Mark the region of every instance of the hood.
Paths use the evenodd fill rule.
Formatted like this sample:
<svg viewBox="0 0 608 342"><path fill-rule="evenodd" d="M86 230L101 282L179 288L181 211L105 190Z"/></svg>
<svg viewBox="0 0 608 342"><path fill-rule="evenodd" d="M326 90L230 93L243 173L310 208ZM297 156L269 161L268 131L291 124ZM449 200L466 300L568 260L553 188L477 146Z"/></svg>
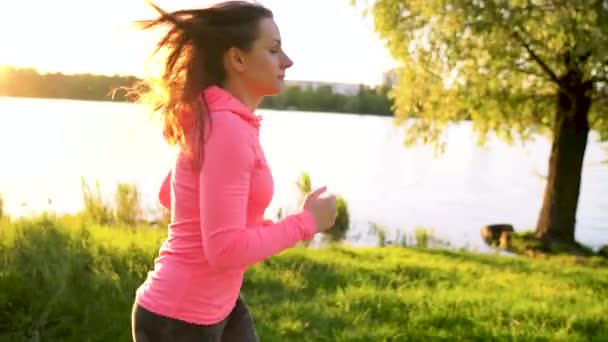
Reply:
<svg viewBox="0 0 608 342"><path fill-rule="evenodd" d="M262 116L256 115L239 100L230 93L223 89L217 86L211 86L204 90L203 92L209 111L229 111L239 116L251 124L255 127L259 127Z"/></svg>

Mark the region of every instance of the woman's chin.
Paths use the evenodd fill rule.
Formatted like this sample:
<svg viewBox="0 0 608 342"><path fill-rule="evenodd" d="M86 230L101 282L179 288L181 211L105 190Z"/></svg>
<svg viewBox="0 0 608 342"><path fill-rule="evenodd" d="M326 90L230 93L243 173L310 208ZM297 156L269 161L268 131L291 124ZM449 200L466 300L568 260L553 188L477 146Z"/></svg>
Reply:
<svg viewBox="0 0 608 342"><path fill-rule="evenodd" d="M277 87L269 88L269 90L267 92L266 96L274 96L279 94L284 87L284 83L282 81L281 83L276 86Z"/></svg>

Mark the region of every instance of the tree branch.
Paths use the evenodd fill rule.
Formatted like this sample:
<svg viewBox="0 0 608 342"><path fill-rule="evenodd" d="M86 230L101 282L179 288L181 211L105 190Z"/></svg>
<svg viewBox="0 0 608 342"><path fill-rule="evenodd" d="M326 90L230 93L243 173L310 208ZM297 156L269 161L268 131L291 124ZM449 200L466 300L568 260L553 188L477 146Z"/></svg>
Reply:
<svg viewBox="0 0 608 342"><path fill-rule="evenodd" d="M552 81L551 79L547 77L544 73L536 71L531 68L526 68L524 65L516 64L514 70L514 71L523 73L529 75L535 76L545 80Z"/></svg>
<svg viewBox="0 0 608 342"><path fill-rule="evenodd" d="M560 81L556 75L540 58L526 42L523 38L519 33L515 31L512 34L523 46L530 55L540 66L543 70L550 78L554 82L558 85L560 85Z"/></svg>

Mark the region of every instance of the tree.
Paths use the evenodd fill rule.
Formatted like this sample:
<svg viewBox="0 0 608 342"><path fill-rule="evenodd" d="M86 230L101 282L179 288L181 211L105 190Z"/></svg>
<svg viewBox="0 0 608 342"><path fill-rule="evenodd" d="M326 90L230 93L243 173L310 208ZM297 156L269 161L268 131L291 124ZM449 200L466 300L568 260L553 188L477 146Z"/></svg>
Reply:
<svg viewBox="0 0 608 342"><path fill-rule="evenodd" d="M535 237L546 243L559 242L573 243L583 160L590 129L596 129L603 140L608 139L608 0L426 0L376 0L370 8L374 17L376 30L386 42L389 50L402 64L398 71L399 80L391 94L395 102L398 121L407 127L407 143L428 143L443 147L442 132L449 123L470 119L482 144L490 131L509 142L518 137L523 141L538 133L552 134L552 145L543 203L537 222Z"/></svg>

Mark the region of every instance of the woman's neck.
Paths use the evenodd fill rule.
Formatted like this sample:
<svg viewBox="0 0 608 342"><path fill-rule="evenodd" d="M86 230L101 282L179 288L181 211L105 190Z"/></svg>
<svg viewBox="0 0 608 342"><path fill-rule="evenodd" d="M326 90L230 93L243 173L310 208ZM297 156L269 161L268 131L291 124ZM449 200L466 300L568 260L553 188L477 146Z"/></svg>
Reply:
<svg viewBox="0 0 608 342"><path fill-rule="evenodd" d="M241 102L253 113L258 107L263 100L263 96L258 96L251 93L242 83L235 82L231 82L228 79L222 86L223 89L229 92L236 98Z"/></svg>

